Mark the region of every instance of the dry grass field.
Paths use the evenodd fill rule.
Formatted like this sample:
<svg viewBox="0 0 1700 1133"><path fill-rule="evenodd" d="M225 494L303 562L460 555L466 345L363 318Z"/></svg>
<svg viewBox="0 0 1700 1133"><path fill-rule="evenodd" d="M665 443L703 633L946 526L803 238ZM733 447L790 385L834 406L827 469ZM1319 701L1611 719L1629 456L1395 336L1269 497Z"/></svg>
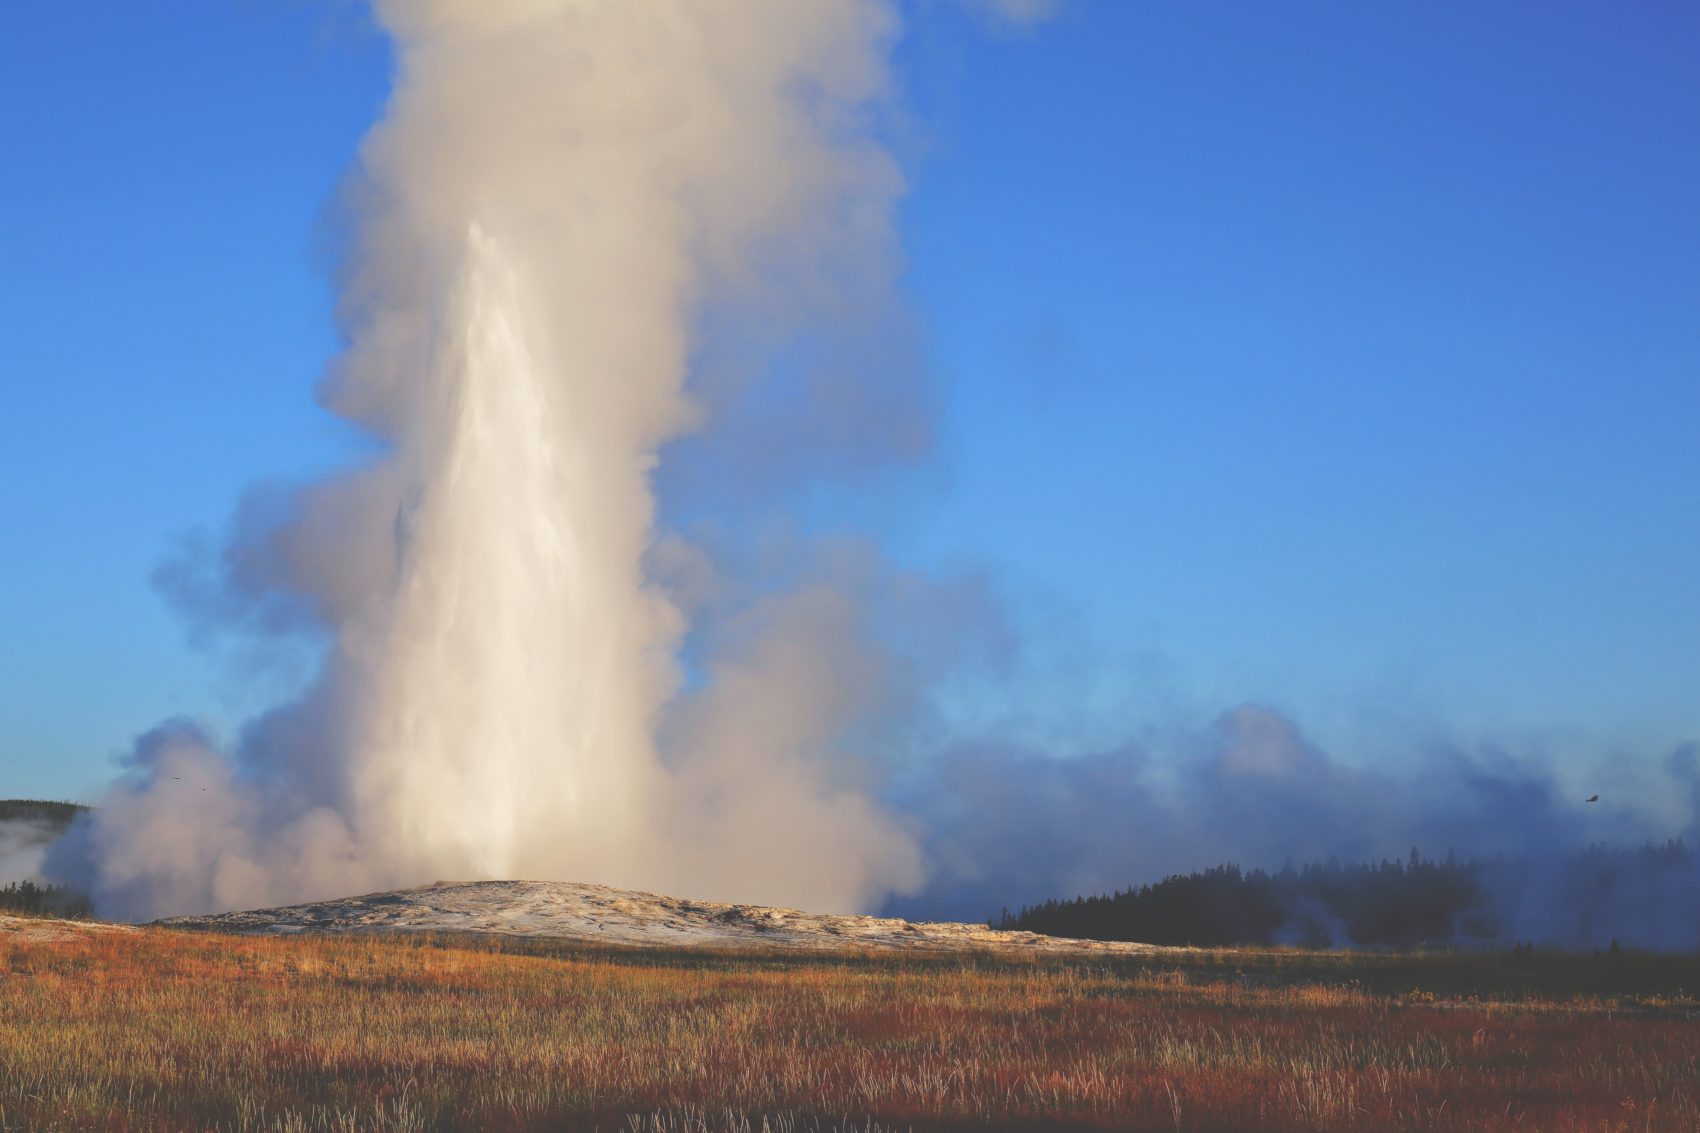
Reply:
<svg viewBox="0 0 1700 1133"><path fill-rule="evenodd" d="M1691 957L1352 956L1278 952L1176 952L1116 960L994 956L768 955L596 950L543 943L391 936L251 938L169 931L28 933L0 928L0 1128L7 1130L815 1130L1124 1129L1241 1131L1306 1130L1696 1130L1700 1124L1700 963Z"/></svg>

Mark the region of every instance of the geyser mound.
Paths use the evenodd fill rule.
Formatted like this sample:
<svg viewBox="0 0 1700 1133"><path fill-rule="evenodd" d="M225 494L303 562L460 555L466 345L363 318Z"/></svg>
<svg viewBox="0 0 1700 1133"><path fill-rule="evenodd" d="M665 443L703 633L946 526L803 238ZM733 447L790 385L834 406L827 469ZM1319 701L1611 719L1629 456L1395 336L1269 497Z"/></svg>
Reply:
<svg viewBox="0 0 1700 1133"><path fill-rule="evenodd" d="M157 922L160 926L253 934L423 932L524 937L618 945L724 949L864 949L920 951L1002 950L1131 953L1157 951L1156 945L1074 940L992 929L984 925L803 912L792 909L690 900L589 884L537 881L449 883L284 907L201 917L177 917Z"/></svg>

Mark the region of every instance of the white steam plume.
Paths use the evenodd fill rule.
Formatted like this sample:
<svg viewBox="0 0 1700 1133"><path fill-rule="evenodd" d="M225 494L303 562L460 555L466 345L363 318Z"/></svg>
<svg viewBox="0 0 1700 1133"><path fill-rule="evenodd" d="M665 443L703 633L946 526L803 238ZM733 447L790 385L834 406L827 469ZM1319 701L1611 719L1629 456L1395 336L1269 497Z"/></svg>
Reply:
<svg viewBox="0 0 1700 1133"><path fill-rule="evenodd" d="M887 0L378 0L376 14L395 39L398 73L387 115L364 142L342 307L351 343L324 387L326 404L384 441L381 460L295 496L288 519L227 553L225 569L249 604L308 610L330 640L323 672L304 697L253 722L230 754L187 726L169 725L139 742L124 780L56 856L59 871L89 882L104 913L140 917L270 903L455 877L559 877L840 909L920 883L917 844L829 759L825 734L849 714L842 682L856 678L850 612L824 592L782 602L772 636L707 669L720 690L697 694L676 753L657 750L657 723L682 681L675 662L684 618L643 573L656 534L650 477L661 445L696 422L685 378L708 297L754 298L883 277L899 176L867 126L886 90L895 15Z"/></svg>
<svg viewBox="0 0 1700 1133"><path fill-rule="evenodd" d="M40 879L43 860L48 847L59 832L52 824L37 820L0 818L0 884L26 880L35 881Z"/></svg>

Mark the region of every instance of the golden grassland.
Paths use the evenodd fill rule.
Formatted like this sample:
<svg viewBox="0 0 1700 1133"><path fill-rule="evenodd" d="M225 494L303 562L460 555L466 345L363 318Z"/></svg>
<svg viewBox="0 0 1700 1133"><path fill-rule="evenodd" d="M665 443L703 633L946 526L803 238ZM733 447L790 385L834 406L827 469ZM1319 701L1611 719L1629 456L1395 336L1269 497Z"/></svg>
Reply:
<svg viewBox="0 0 1700 1133"><path fill-rule="evenodd" d="M400 936L251 938L149 930L45 937L0 931L0 1130L762 1130L1140 1129L1214 1131L1337 1130L1700 1130L1700 959L1670 956L1387 956L1278 952L1176 951L1118 960L876 954L790 955L598 950L557 944Z"/></svg>

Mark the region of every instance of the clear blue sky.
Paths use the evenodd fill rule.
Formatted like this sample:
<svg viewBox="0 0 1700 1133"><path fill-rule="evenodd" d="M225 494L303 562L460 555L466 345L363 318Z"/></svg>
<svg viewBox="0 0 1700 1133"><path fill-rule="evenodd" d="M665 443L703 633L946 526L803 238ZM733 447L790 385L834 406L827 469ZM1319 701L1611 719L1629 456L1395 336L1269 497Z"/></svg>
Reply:
<svg viewBox="0 0 1700 1133"><path fill-rule="evenodd" d="M1036 665L1026 696L1055 706L1059 746L1095 742L1167 703L1204 714L1250 698L1279 706L1348 758L1391 717L1487 741L1537 736L1565 758L1647 757L1700 734L1700 60L1700 10L1687 3L1170 4L1077 0L1030 34L991 34L940 5L924 6L899 62L913 113L906 286L946 392L935 498L892 524L888 542L908 562L989 564L1035 634L1091 656L1060 679ZM388 53L351 3L65 0L0 7L0 795L87 796L132 735L172 712L232 721L267 696L227 664L194 651L146 577L184 531L218 528L246 484L299 477L346 458L356 442L314 406L310 388L334 344L316 232L331 192L386 95Z"/></svg>

